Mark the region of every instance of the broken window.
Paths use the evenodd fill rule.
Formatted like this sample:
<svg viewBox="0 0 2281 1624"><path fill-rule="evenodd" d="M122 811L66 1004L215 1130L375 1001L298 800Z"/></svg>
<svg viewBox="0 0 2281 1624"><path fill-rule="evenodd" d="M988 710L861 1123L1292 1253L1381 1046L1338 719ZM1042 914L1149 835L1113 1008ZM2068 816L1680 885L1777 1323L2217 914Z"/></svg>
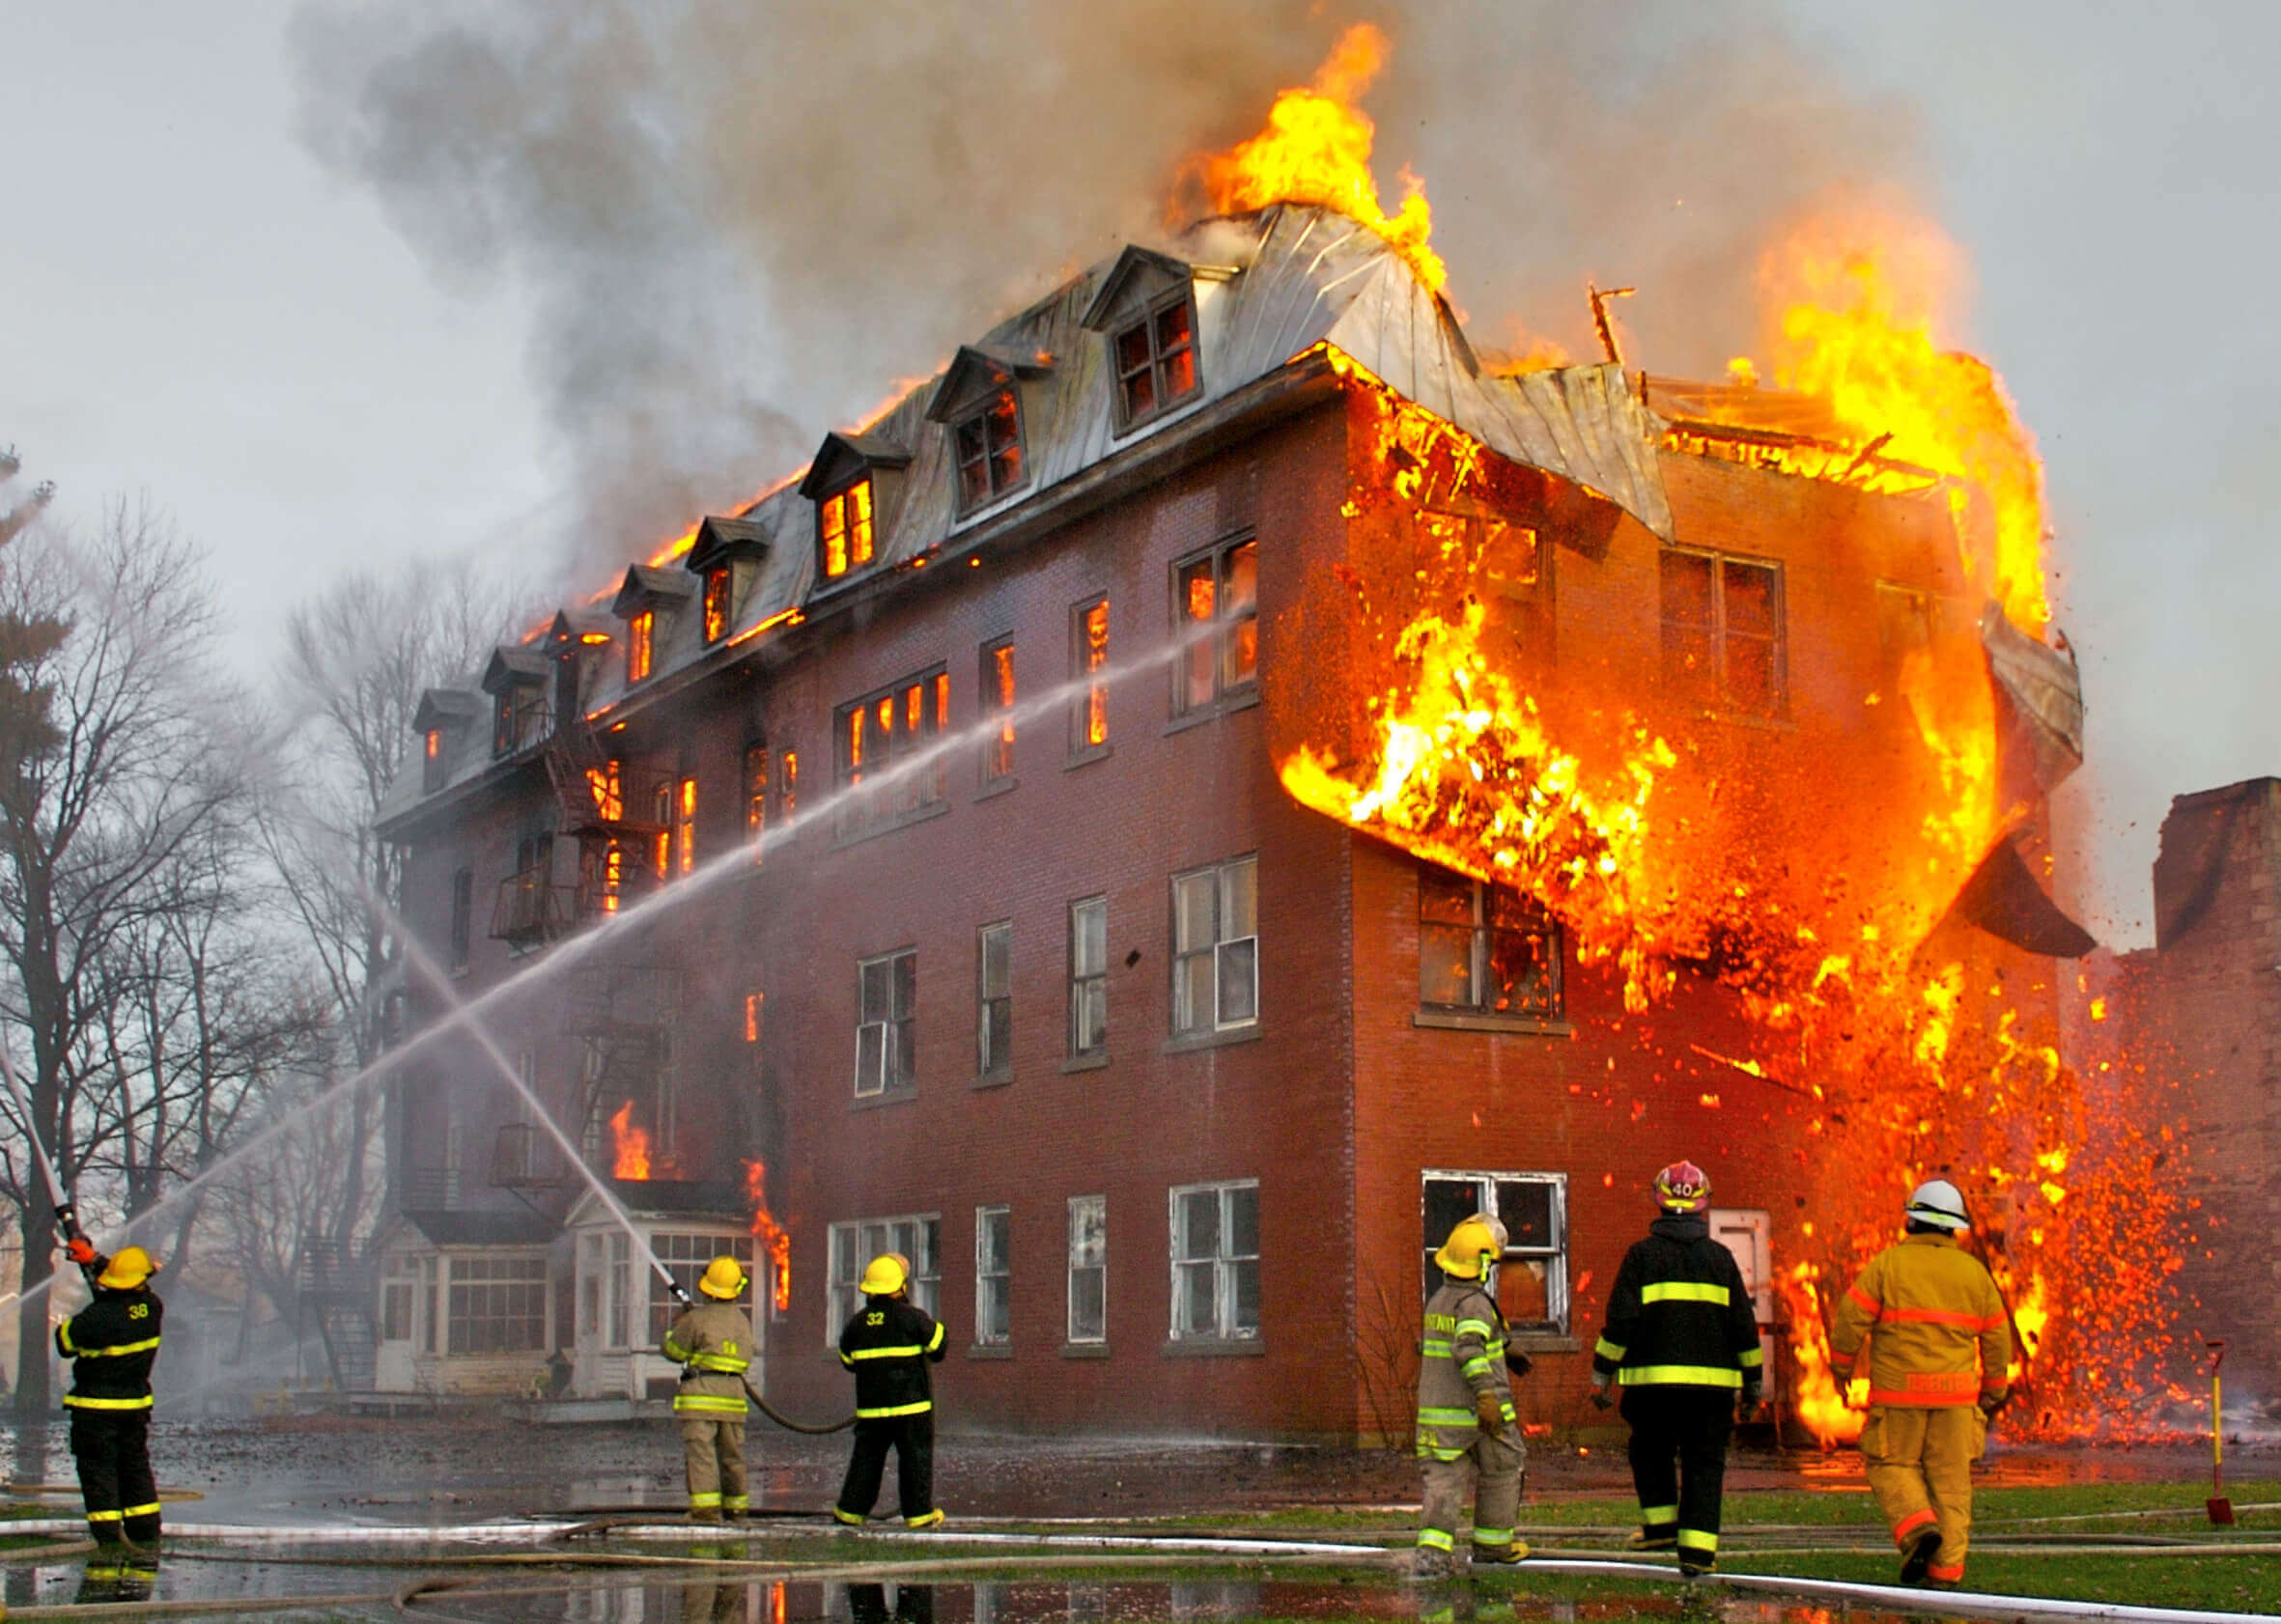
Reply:
<svg viewBox="0 0 2281 1624"><path fill-rule="evenodd" d="M767 802L771 760L770 749L764 744L751 744L745 749L743 776L747 842L753 847L755 864L763 859L767 820Z"/></svg>
<svg viewBox="0 0 2281 1624"><path fill-rule="evenodd" d="M1014 770L1015 724L1013 714L1016 698L1014 649L1011 638L1000 638L982 647L980 678L985 711L998 721L984 743L981 777L986 788L1011 779Z"/></svg>
<svg viewBox="0 0 2281 1624"><path fill-rule="evenodd" d="M975 1208L975 1302L974 1343L985 1346L1003 1346L1010 1341L1010 1208L1000 1205Z"/></svg>
<svg viewBox="0 0 2281 1624"><path fill-rule="evenodd" d="M726 565L707 570L703 575L701 615L703 641L708 644L718 641L727 631L732 605L732 573Z"/></svg>
<svg viewBox="0 0 2281 1624"><path fill-rule="evenodd" d="M915 1079L915 948L861 961L859 967L859 1010L855 1091L859 1097L875 1096L913 1087Z"/></svg>
<svg viewBox="0 0 2281 1624"><path fill-rule="evenodd" d="M1256 856L1245 856L1214 867L1175 876L1172 882L1173 938L1172 1035L1177 1036L1207 1034L1255 1023L1258 1014L1256 910Z"/></svg>
<svg viewBox="0 0 2281 1624"><path fill-rule="evenodd" d="M445 766L443 754L443 734L441 728L430 728L423 735L423 763L422 783L423 793L432 793L442 786L445 776Z"/></svg>
<svg viewBox="0 0 2281 1624"><path fill-rule="evenodd" d="M494 756L506 756L537 742L548 733L549 717L544 686L536 681L517 681L501 689L494 698Z"/></svg>
<svg viewBox="0 0 2281 1624"><path fill-rule="evenodd" d="M825 1332L827 1345L835 1346L843 1327L864 1302L859 1285L870 1259L889 1252L900 1253L911 1265L909 1286L911 1302L933 1316L940 1312L940 1214L923 1214L832 1223L828 1227L829 1279Z"/></svg>
<svg viewBox="0 0 2281 1624"><path fill-rule="evenodd" d="M1567 1233L1565 1216L1566 1175L1559 1173L1494 1172L1430 1169L1422 1174L1422 1207L1425 1291L1428 1296L1440 1283L1433 1255L1460 1220L1476 1214L1498 1218L1507 1230L1507 1246L1494 1272L1491 1290L1511 1329L1566 1334L1568 1324Z"/></svg>
<svg viewBox="0 0 2281 1624"><path fill-rule="evenodd" d="M1121 426L1129 429L1192 397L1198 380L1194 333L1194 313L1188 291L1183 287L1112 338L1117 379Z"/></svg>
<svg viewBox="0 0 2281 1624"><path fill-rule="evenodd" d="M1069 1057L1079 1058L1105 1053L1107 1036L1107 955L1106 937L1107 898L1101 895L1071 903L1069 913Z"/></svg>
<svg viewBox="0 0 2281 1624"><path fill-rule="evenodd" d="M847 791L871 782L875 790L844 797L838 827L843 838L865 832L941 804L944 791L944 764L933 744L943 731L948 702L948 674L940 670L906 681L839 709L836 717L838 783Z"/></svg>
<svg viewBox="0 0 2281 1624"><path fill-rule="evenodd" d="M1070 708L1070 753L1075 760L1087 760L1107 753L1109 741L1108 686L1100 677L1108 662L1110 628L1109 599L1098 597L1074 605L1071 611L1070 668L1072 682L1084 684L1074 692Z"/></svg>
<svg viewBox="0 0 2281 1624"><path fill-rule="evenodd" d="M821 501L818 506L818 533L823 574L831 580L869 564L874 557L873 486L867 475Z"/></svg>
<svg viewBox="0 0 2281 1624"><path fill-rule="evenodd" d="M1025 460L1020 410L1016 391L1009 386L999 391L951 426L961 515L974 510L1019 487L1025 481Z"/></svg>
<svg viewBox="0 0 2281 1624"><path fill-rule="evenodd" d="M1010 1077L1012 1060L1011 965L1012 924L1004 920L980 928L978 949L977 1077L987 1079Z"/></svg>
<svg viewBox="0 0 2281 1624"><path fill-rule="evenodd" d="M1559 924L1542 908L1510 887L1485 884L1446 869L1422 865L1419 871L1419 946L1420 1002L1426 1007L1497 1016L1558 1018L1563 1012L1562 939Z"/></svg>
<svg viewBox="0 0 2281 1624"><path fill-rule="evenodd" d="M653 667L653 642L656 620L655 609L643 608L629 618L626 649L628 685L638 683L650 677Z"/></svg>
<svg viewBox="0 0 2281 1624"><path fill-rule="evenodd" d="M456 1255L449 1263L447 1352L451 1355L537 1352L553 1346L549 1330L549 1271L544 1254L532 1256L476 1257Z"/></svg>
<svg viewBox="0 0 2281 1624"><path fill-rule="evenodd" d="M1662 556L1661 582L1664 678L1687 700L1710 709L1751 715L1777 715L1787 708L1787 658L1781 565L1707 551L1666 549Z"/></svg>
<svg viewBox="0 0 2281 1624"><path fill-rule="evenodd" d="M453 873L449 944L450 969L454 974L465 971L469 962L472 910L472 870L463 867Z"/></svg>
<svg viewBox="0 0 2281 1624"><path fill-rule="evenodd" d="M1184 561L1175 567L1175 633L1185 639L1175 680L1175 714L1190 714L1255 691L1257 652L1256 544L1247 537Z"/></svg>
<svg viewBox="0 0 2281 1624"><path fill-rule="evenodd" d="M1252 1339L1259 1334L1259 1258L1257 1180L1175 1188L1170 1192L1171 1339Z"/></svg>
<svg viewBox="0 0 2281 1624"><path fill-rule="evenodd" d="M1107 1204L1105 1195L1072 1197L1068 1202L1068 1239L1066 1339L1073 1344L1098 1344L1106 1341L1106 1289Z"/></svg>

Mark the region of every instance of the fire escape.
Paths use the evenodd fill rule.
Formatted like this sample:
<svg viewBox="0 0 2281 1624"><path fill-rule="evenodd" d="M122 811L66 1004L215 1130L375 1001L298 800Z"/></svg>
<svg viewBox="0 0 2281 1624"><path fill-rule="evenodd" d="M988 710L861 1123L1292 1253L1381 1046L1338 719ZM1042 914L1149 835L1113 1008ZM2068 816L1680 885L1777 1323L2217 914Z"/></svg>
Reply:
<svg viewBox="0 0 2281 1624"><path fill-rule="evenodd" d="M313 1319L324 1349L333 1391L343 1392L369 1391L374 1387L377 1345L374 1302L378 1283L371 1261L347 1243L321 1240L306 1243L298 1269L297 1314L302 1330Z"/></svg>
<svg viewBox="0 0 2281 1624"><path fill-rule="evenodd" d="M672 1177L676 1154L672 1039L679 1000L677 973L661 966L605 963L580 965L573 974L567 1025L581 1049L580 1141L591 1163L608 1172L613 1164L612 1119L618 1119L621 1130L646 1134L655 1158L636 1177Z"/></svg>

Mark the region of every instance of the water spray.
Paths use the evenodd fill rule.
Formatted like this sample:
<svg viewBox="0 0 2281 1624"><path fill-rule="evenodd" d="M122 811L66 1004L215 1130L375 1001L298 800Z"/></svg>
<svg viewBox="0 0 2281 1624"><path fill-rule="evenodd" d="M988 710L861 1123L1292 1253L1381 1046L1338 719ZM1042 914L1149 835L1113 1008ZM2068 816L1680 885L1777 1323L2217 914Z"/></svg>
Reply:
<svg viewBox="0 0 2281 1624"><path fill-rule="evenodd" d="M96 1252L77 1222L76 1211L57 1167L39 1135L29 1099L12 1064L4 1033L0 1033L0 1077L4 1079L25 1127L26 1138L42 1171L58 1224L66 1239L70 1255L92 1284L96 1274Z"/></svg>

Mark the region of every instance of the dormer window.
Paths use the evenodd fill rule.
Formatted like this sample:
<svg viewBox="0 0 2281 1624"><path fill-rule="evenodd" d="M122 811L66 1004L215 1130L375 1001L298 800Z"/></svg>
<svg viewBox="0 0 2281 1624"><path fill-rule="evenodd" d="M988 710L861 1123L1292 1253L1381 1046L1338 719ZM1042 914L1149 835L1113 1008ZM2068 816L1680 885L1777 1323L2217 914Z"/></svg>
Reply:
<svg viewBox="0 0 2281 1624"><path fill-rule="evenodd" d="M695 598L699 583L685 571L632 565L612 603L610 612L625 623L625 683L629 688L651 678L658 671L661 643L669 645L670 630Z"/></svg>
<svg viewBox="0 0 2281 1624"><path fill-rule="evenodd" d="M743 614L770 545L762 524L748 517L707 517L698 525L684 566L698 578L701 644L708 649L727 638Z"/></svg>
<svg viewBox="0 0 2281 1624"><path fill-rule="evenodd" d="M1117 376L1120 422L1129 429L1193 397L1198 385L1194 338L1195 326L1193 305L1188 290L1182 286L1131 322L1115 330L1112 342Z"/></svg>
<svg viewBox="0 0 2281 1624"><path fill-rule="evenodd" d="M654 655L655 610L645 608L633 615L628 622L627 649L627 681L629 686L646 680L652 673Z"/></svg>
<svg viewBox="0 0 2281 1624"><path fill-rule="evenodd" d="M495 695L493 756L509 755L545 738L548 725L545 685L537 681L517 681L501 688Z"/></svg>
<svg viewBox="0 0 2281 1624"><path fill-rule="evenodd" d="M423 759L422 781L423 793L433 793L441 786L444 777L443 736L441 727L430 727L423 735Z"/></svg>
<svg viewBox="0 0 2281 1624"><path fill-rule="evenodd" d="M871 564L874 554L873 484L867 475L821 501L818 506L819 546L825 576L833 579Z"/></svg>
<svg viewBox="0 0 2281 1624"><path fill-rule="evenodd" d="M709 645L718 641L726 632L731 612L732 591L731 570L726 564L707 571L703 576L702 599L702 640Z"/></svg>
<svg viewBox="0 0 2281 1624"><path fill-rule="evenodd" d="M970 512L992 501L1022 485L1026 474L1020 406L1013 387L1002 388L975 409L952 424L961 513Z"/></svg>

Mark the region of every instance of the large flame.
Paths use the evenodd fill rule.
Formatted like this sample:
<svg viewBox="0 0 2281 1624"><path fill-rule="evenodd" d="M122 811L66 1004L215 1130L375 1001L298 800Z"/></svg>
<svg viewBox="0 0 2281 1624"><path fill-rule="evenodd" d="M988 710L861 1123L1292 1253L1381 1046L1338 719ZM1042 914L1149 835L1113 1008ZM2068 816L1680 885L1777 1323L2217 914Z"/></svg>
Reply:
<svg viewBox="0 0 2281 1624"><path fill-rule="evenodd" d="M790 1268L791 1238L771 1211L766 1194L766 1164L756 1158L744 1162L746 1194L751 1209L750 1229L771 1261L773 1272L773 1302L778 1312L789 1310L791 1298Z"/></svg>
<svg viewBox="0 0 2281 1624"><path fill-rule="evenodd" d="M1422 187L1405 172L1405 196L1391 217L1383 209L1370 164L1375 134L1374 123L1354 104L1379 71L1391 48L1384 32L1366 23L1350 26L1340 37L1309 86L1282 90L1270 110L1265 130L1225 152L1194 157L1186 170L1199 182L1212 213L1244 213L1279 203L1323 205L1340 211L1384 238L1407 262L1429 292L1439 292L1446 280L1446 266L1428 244L1431 218Z"/></svg>
<svg viewBox="0 0 2281 1624"><path fill-rule="evenodd" d="M615 1179L639 1182L648 1181L652 1176L651 1137L647 1130L633 1123L634 1103L629 1100L607 1119L613 1152L612 1174Z"/></svg>

